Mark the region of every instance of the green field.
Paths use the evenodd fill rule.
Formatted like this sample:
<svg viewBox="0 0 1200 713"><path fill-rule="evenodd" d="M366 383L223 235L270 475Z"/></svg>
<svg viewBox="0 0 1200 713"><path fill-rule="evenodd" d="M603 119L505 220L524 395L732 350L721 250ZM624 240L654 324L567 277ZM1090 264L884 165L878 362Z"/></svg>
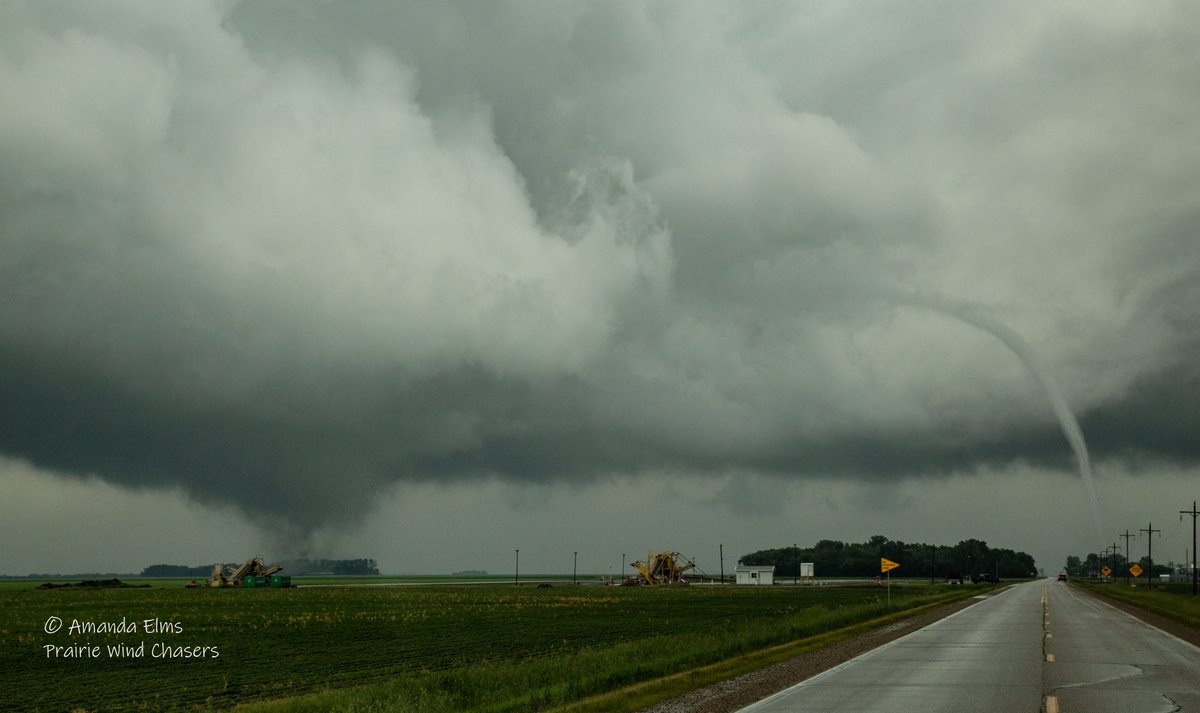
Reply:
<svg viewBox="0 0 1200 713"><path fill-rule="evenodd" d="M544 710L638 682L693 669L790 641L873 620L884 621L901 611L971 595L979 590L915 585L892 587L890 609L880 588L785 587L751 588L698 586L667 589L553 586L299 588L278 590L184 589L176 581L165 588L37 591L29 588L0 588L0 665L6 685L5 710L89 710L226 709L241 703L287 698L285 709L326 710L465 711ZM122 622L139 624L135 633L66 633L72 623ZM62 619L64 630L51 634L43 631L51 616ZM143 622L150 618L166 624L166 631L146 632ZM165 644L176 654L202 654L191 658L155 656ZM106 647L120 644L133 648L110 653Z"/></svg>

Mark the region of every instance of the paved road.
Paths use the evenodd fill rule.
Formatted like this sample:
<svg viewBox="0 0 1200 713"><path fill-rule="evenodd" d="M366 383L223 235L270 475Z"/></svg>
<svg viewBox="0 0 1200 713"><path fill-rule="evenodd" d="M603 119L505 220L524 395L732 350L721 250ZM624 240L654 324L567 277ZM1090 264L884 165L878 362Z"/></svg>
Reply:
<svg viewBox="0 0 1200 713"><path fill-rule="evenodd" d="M978 712L995 713L1072 713L1079 710L1091 713L1167 713L1173 711L1200 712L1200 650L1053 580L1014 586L967 609L743 709L743 713L775 713L829 711L897 713Z"/></svg>
<svg viewBox="0 0 1200 713"><path fill-rule="evenodd" d="M1047 628L1046 653L1053 661L1046 664L1045 679L1048 693L1056 697L1061 712L1086 711L1093 713L1169 713L1175 711L1200 712L1200 649L1178 639L1071 588L1056 584L1049 587L1050 599Z"/></svg>

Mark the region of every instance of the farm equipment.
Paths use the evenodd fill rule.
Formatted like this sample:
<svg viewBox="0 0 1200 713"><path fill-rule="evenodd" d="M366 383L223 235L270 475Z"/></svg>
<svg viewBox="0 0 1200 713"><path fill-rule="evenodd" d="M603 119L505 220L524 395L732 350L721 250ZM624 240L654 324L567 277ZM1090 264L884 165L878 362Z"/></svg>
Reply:
<svg viewBox="0 0 1200 713"><path fill-rule="evenodd" d="M262 587L271 586L275 587L290 586L290 577L282 577L277 574L284 568L279 564L265 565L260 555L246 560L241 566L236 567L232 565L227 566L219 564L214 566L209 584L213 587Z"/></svg>
<svg viewBox="0 0 1200 713"><path fill-rule="evenodd" d="M627 578L622 586L647 586L688 584L682 575L695 567L694 561L687 561L680 553L665 551L657 553L648 552L646 561L635 561L631 565L638 573Z"/></svg>

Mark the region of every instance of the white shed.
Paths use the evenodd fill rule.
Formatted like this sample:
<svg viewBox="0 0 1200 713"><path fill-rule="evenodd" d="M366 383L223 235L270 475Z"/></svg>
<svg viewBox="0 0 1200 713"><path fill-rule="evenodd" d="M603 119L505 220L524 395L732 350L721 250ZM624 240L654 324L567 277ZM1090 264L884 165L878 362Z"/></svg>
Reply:
<svg viewBox="0 0 1200 713"><path fill-rule="evenodd" d="M736 583L748 585L770 585L774 584L774 576L775 566L752 566L738 565L735 570Z"/></svg>

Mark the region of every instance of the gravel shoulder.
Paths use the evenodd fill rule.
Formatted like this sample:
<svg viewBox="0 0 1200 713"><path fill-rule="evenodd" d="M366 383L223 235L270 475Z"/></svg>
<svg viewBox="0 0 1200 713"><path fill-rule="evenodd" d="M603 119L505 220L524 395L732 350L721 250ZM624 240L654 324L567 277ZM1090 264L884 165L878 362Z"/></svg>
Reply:
<svg viewBox="0 0 1200 713"><path fill-rule="evenodd" d="M966 599L908 618L885 627L848 638L818 650L806 653L748 674L697 689L677 698L661 702L638 713L732 713L750 704L932 623L978 602L978 599Z"/></svg>

